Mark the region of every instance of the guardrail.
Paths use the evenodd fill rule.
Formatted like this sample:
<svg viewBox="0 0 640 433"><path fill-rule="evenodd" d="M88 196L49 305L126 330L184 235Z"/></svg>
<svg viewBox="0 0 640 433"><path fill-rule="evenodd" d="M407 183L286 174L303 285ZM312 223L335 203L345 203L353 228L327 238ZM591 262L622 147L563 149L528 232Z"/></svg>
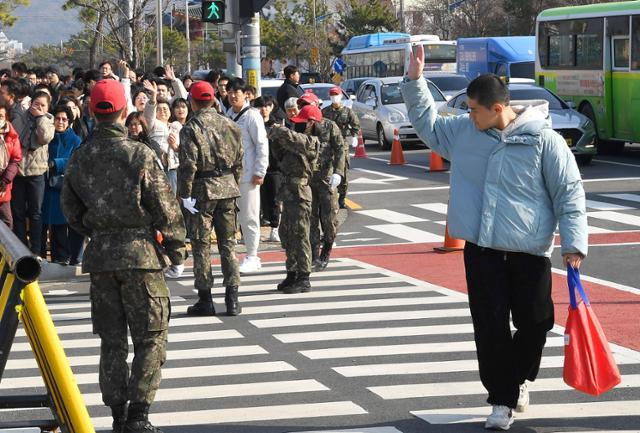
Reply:
<svg viewBox="0 0 640 433"><path fill-rule="evenodd" d="M95 433L85 405L70 367L37 281L41 271L40 262L20 241L4 223L0 222L0 286L2 290L0 294L0 383L4 372L17 329L19 321L22 322L47 390L47 395L0 395L0 409L29 408L49 407L55 420L37 420L6 422L1 426L20 427L60 428L63 433Z"/></svg>

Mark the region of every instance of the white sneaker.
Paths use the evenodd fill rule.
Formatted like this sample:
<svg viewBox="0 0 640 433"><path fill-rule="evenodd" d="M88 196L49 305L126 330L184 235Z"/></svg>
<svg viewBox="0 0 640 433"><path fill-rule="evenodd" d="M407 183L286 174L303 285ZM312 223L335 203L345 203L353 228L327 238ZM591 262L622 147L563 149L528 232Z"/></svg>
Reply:
<svg viewBox="0 0 640 433"><path fill-rule="evenodd" d="M255 256L246 256L242 264L240 265L239 270L240 273L243 274L256 272L261 269L261 261L259 257Z"/></svg>
<svg viewBox="0 0 640 433"><path fill-rule="evenodd" d="M166 278L175 279L181 277L182 274L184 270L184 265L182 264L180 265L171 265L164 273L164 274Z"/></svg>
<svg viewBox="0 0 640 433"><path fill-rule="evenodd" d="M485 429L498 430L508 430L513 423L514 419L511 408L501 405L494 405L491 415L487 419L485 425Z"/></svg>
<svg viewBox="0 0 640 433"><path fill-rule="evenodd" d="M279 228L275 227L271 229L270 235L268 241L273 242L281 242L279 235L278 229Z"/></svg>
<svg viewBox="0 0 640 433"><path fill-rule="evenodd" d="M519 398L518 396L517 404L515 410L517 412L525 412L528 407L529 403L529 394L526 382L520 385Z"/></svg>

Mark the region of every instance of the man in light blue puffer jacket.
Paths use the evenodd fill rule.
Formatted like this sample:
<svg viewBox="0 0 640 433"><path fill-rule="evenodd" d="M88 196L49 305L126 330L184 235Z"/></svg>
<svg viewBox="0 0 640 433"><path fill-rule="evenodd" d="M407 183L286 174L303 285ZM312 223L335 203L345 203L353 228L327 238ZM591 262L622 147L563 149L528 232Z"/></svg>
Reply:
<svg viewBox="0 0 640 433"><path fill-rule="evenodd" d="M496 75L483 75L471 82L467 90L469 114L453 117L438 117L436 106L423 77L424 49L418 45L402 89L409 117L419 136L434 151L451 161L450 198L448 217L449 232L453 237L467 240L464 255L466 276L481 379L489 394L487 401L494 409L485 424L485 428L507 430L513 422L512 410L524 411L529 401L526 381L536 379L547 332L554 324L553 305L551 297L551 255L555 230L559 223L562 255L566 264L577 268L587 253L588 237L584 190L577 164L564 139L551 128L547 101L520 101L510 105L508 87ZM509 323L510 313L517 332L512 336Z"/></svg>

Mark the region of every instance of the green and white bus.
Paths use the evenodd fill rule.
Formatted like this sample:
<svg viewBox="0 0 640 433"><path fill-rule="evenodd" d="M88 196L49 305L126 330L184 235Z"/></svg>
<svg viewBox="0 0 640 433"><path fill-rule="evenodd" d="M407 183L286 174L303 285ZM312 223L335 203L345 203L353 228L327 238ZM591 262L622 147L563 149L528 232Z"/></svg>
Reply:
<svg viewBox="0 0 640 433"><path fill-rule="evenodd" d="M621 151L624 147L625 142L640 142L640 0L549 9L541 12L537 18L536 35L536 79L538 84L549 89L568 101L572 102L579 111L587 116L595 123L598 136L598 148L601 153L611 153Z"/></svg>

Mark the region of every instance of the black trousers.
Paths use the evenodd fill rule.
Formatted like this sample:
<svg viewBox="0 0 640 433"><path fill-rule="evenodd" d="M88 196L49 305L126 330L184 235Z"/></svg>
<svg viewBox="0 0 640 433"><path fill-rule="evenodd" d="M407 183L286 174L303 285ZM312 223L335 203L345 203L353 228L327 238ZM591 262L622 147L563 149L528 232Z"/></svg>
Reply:
<svg viewBox="0 0 640 433"><path fill-rule="evenodd" d="M45 189L45 175L38 175L36 176L16 176L13 181L11 205L14 226L13 229L16 235L30 250L33 254L39 254L41 246L42 219L41 215ZM27 218L29 222L29 231L27 240Z"/></svg>
<svg viewBox="0 0 640 433"><path fill-rule="evenodd" d="M551 295L551 264L548 258L522 253L506 252L480 247L467 241L464 251L464 257L470 307L473 323L481 381L489 393L487 402L492 405L502 405L515 408L519 393L519 386L526 380L534 381L537 376L547 333L554 325L554 310ZM510 313L516 330L512 336L509 318Z"/></svg>
<svg viewBox="0 0 640 433"><path fill-rule="evenodd" d="M280 204L276 199L282 180L281 172L267 172L260 190L261 196L262 218L270 222L270 227L275 228L279 226L281 215L281 208Z"/></svg>
<svg viewBox="0 0 640 433"><path fill-rule="evenodd" d="M52 262L68 262L73 265L80 264L84 237L75 231L68 224L56 225L47 225L43 226L42 239L41 257L46 258L46 246L47 238L49 239L51 248L51 256Z"/></svg>

